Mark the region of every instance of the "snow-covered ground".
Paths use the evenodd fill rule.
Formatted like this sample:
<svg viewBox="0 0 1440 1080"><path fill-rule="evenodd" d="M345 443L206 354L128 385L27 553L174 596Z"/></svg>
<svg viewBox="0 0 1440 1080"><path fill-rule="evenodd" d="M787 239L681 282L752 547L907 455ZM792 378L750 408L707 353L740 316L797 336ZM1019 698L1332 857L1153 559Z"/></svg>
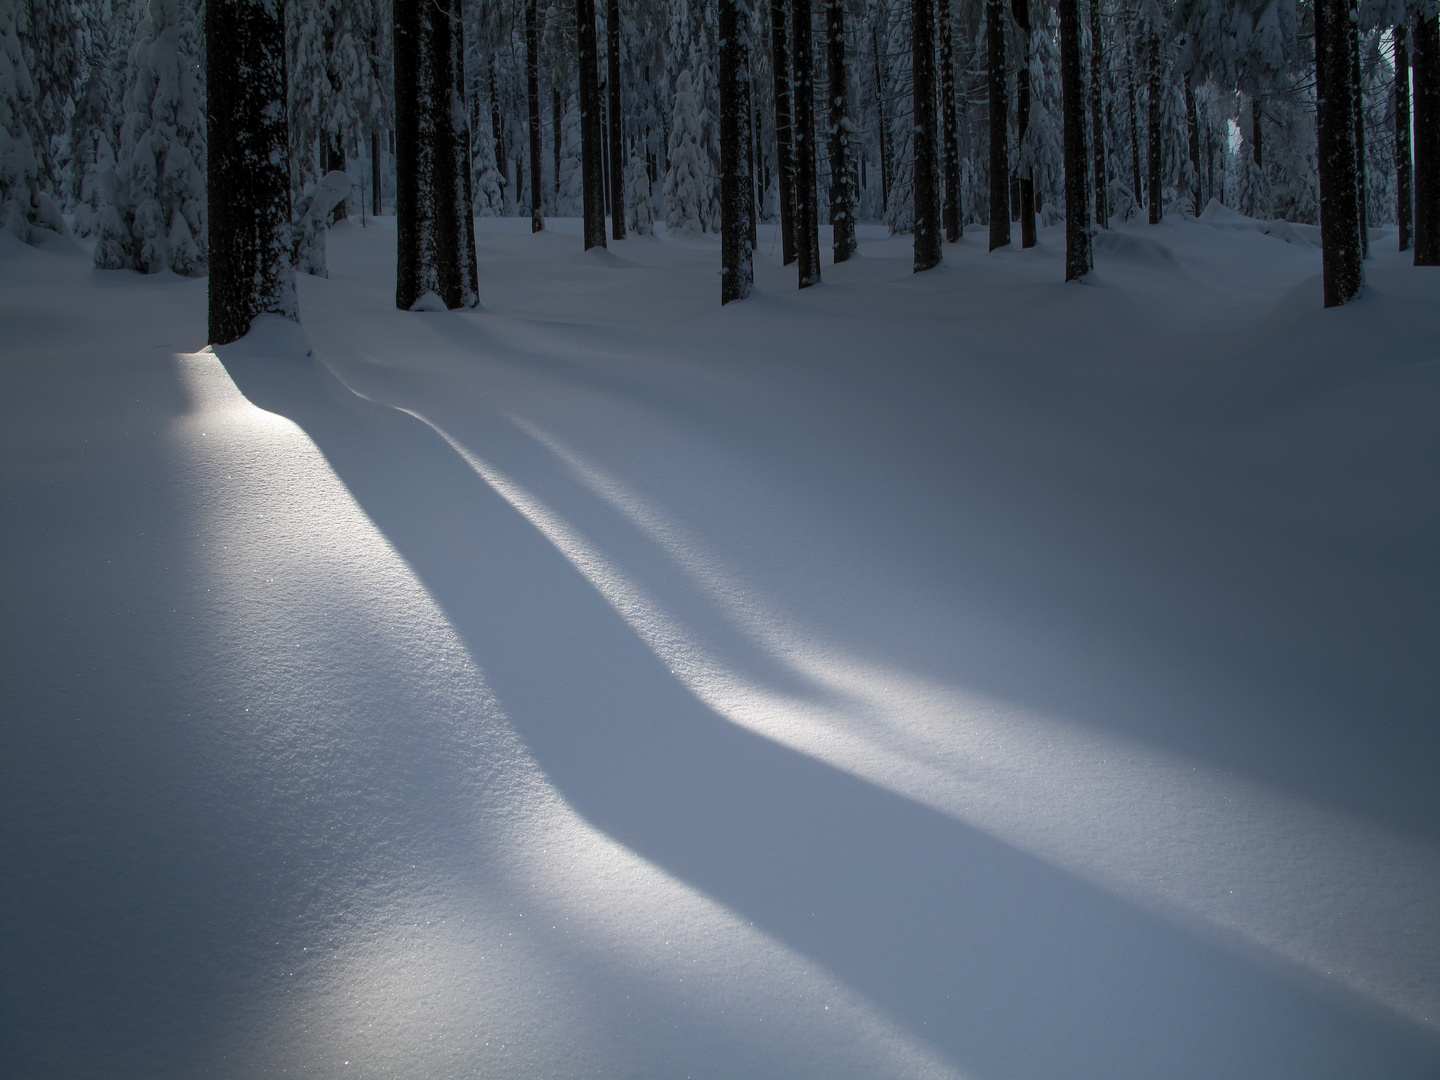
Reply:
<svg viewBox="0 0 1440 1080"><path fill-rule="evenodd" d="M0 241L0 703L0 1073L7 1077L903 1077L1032 1078L1432 1077L1440 1064L1440 270L1411 268L1379 229L1363 300L1322 312L1318 252L1303 235L1218 214L1102 234L1092 283L1062 286L1058 229L1035 250L988 253L974 231L930 274L911 275L909 242L864 229L860 256L801 294L763 227L755 297L720 310L715 243L638 238L582 254L576 222L480 221L483 312L407 314L393 308L394 222L332 233L329 278L301 281L305 339L276 321L218 354L205 351L205 282L91 270L83 253Z"/></svg>

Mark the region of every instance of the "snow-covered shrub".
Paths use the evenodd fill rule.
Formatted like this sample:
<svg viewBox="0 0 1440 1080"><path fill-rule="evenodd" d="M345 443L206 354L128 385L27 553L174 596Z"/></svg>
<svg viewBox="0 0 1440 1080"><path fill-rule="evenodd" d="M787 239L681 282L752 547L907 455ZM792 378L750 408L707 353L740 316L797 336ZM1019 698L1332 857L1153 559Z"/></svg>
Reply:
<svg viewBox="0 0 1440 1080"><path fill-rule="evenodd" d="M42 135L38 116L35 111L33 85L17 32L15 0L0 0L0 226L26 242L32 240L32 228L37 222L37 197L40 192L40 173L36 142Z"/></svg>
<svg viewBox="0 0 1440 1080"><path fill-rule="evenodd" d="M652 208L649 173L646 163L638 158L632 158L627 168L625 185L627 229L635 235L644 236L653 234Z"/></svg>
<svg viewBox="0 0 1440 1080"><path fill-rule="evenodd" d="M504 184L496 163L493 134L487 123L479 123L472 132L472 186L475 215L479 217L495 217L504 216Z"/></svg>

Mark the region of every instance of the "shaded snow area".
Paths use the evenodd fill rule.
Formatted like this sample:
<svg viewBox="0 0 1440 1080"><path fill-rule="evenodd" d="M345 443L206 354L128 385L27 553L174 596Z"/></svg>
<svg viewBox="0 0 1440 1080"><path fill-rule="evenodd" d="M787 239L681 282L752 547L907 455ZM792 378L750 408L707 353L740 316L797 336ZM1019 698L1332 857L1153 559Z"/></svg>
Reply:
<svg viewBox="0 0 1440 1080"><path fill-rule="evenodd" d="M911 275L910 240L862 230L861 255L801 294L763 227L755 297L721 310L714 239L637 238L582 255L577 221L480 220L481 312L395 311L393 221L330 235L330 278L300 281L304 331L267 319L241 344L205 351L205 282L91 269L82 254L0 241L3 635L0 639L0 1074L21 1077L941 1078L1435 1078L1440 1058L1440 270L1409 267L1380 229L1362 300L1322 312L1318 249L1300 234L1215 215L1101 234L1092 281L1064 287L1060 230L1043 230L1039 250L987 253L973 230L933 273Z"/></svg>

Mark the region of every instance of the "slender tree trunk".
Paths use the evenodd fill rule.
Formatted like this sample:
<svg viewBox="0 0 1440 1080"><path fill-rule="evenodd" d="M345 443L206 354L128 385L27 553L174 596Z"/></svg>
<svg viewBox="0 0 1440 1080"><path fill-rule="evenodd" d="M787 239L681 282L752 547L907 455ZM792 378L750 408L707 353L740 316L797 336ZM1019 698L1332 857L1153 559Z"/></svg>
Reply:
<svg viewBox="0 0 1440 1080"><path fill-rule="evenodd" d="M612 235L617 241L626 237L625 215L623 115L621 97L620 66L621 62L620 51L621 21L619 0L608 0L607 9L608 36L609 166L611 201Z"/></svg>
<svg viewBox="0 0 1440 1080"><path fill-rule="evenodd" d="M1263 159L1262 102L1257 96L1251 99L1252 127L1251 144L1253 161L1258 169L1263 169Z"/></svg>
<svg viewBox="0 0 1440 1080"><path fill-rule="evenodd" d="M746 68L748 75L744 85L745 106L747 118L747 136L746 145L748 176L750 194L749 201L749 223L748 238L752 252L758 248L758 207L763 196L763 186L758 186L761 172L759 143L761 127L759 111L754 102L754 42L749 33L749 22L746 26Z"/></svg>
<svg viewBox="0 0 1440 1080"><path fill-rule="evenodd" d="M1161 222L1163 215L1163 145L1161 127L1161 96L1163 92L1160 46L1158 36L1152 28L1147 36L1148 86L1148 181L1149 223L1153 225Z"/></svg>
<svg viewBox="0 0 1440 1080"><path fill-rule="evenodd" d="M746 88L749 82L748 59L748 42L741 5L745 0L719 0L719 73L721 185L721 305L749 297L753 283L752 247L748 231L751 193L747 168L748 114Z"/></svg>
<svg viewBox="0 0 1440 1080"><path fill-rule="evenodd" d="M1089 0L1089 22L1091 41L1091 60L1089 88L1091 122L1095 224L1103 229L1108 224L1108 173L1106 161L1103 88L1104 56L1104 41L1101 31L1100 9L1102 0Z"/></svg>
<svg viewBox="0 0 1440 1080"><path fill-rule="evenodd" d="M944 161L945 195L942 215L946 240L953 243L959 241L963 234L961 198L961 172L958 139L958 127L952 21L950 0L940 0L942 116L944 132Z"/></svg>
<svg viewBox="0 0 1440 1080"><path fill-rule="evenodd" d="M212 344L226 345L246 335L257 315L276 314L299 322L292 254L284 6L259 0L231 0L205 6L205 31L209 42L226 42L225 62L212 64L208 72L206 110L210 160L206 178L209 213L209 336Z"/></svg>
<svg viewBox="0 0 1440 1080"><path fill-rule="evenodd" d="M448 308L474 307L478 302L476 260L470 186L468 113L464 107L464 54L460 0L435 0L426 4L394 4L394 54L396 93L397 227L397 307L408 310L429 293L435 293Z"/></svg>
<svg viewBox="0 0 1440 1080"><path fill-rule="evenodd" d="M1355 149L1357 165L1356 174L1358 214L1358 234L1361 258L1369 258L1367 190L1368 186L1365 140L1363 90L1360 62L1358 24L1356 32L1347 33L1352 72L1350 84L1353 104ZM1351 15L1353 19L1358 12Z"/></svg>
<svg viewBox="0 0 1440 1080"><path fill-rule="evenodd" d="M1017 120L1019 175L1019 214L1023 249L1034 248L1037 242L1035 198L1032 167L1024 164L1031 109L1031 92L1030 61L1032 45L1029 0L1012 0L1012 12L1021 34L1021 57L1016 76Z"/></svg>
<svg viewBox="0 0 1440 1080"><path fill-rule="evenodd" d="M1126 76L1129 119L1129 130L1132 171L1132 193L1137 209L1143 204L1144 191L1141 172L1138 109L1138 94L1136 73L1138 42L1132 26L1128 29L1129 45L1127 56Z"/></svg>
<svg viewBox="0 0 1440 1080"><path fill-rule="evenodd" d="M1084 83L1081 68L1081 27L1077 0L1058 0L1060 36L1064 177L1066 209L1066 281L1081 279L1092 270L1093 262L1087 186L1087 157L1085 139L1085 116Z"/></svg>
<svg viewBox="0 0 1440 1080"><path fill-rule="evenodd" d="M594 0L576 0L576 9L581 120L584 244L586 250L596 246L606 247L602 111L599 86Z"/></svg>
<svg viewBox="0 0 1440 1080"><path fill-rule="evenodd" d="M794 32L794 118L793 147L796 165L795 206L796 210L795 239L797 249L799 285L802 289L819 283L821 276L819 248L815 134L812 24L810 0L793 0L792 17Z"/></svg>
<svg viewBox="0 0 1440 1080"><path fill-rule="evenodd" d="M525 12L526 24L526 63L530 180L530 194L532 233L544 230L542 171L542 126L539 89L539 37L537 0L527 0Z"/></svg>
<svg viewBox="0 0 1440 1080"><path fill-rule="evenodd" d="M1402 22L1394 28L1395 58L1395 149L1396 153L1398 249L1402 252L1409 249L1413 241L1412 196L1412 169L1410 135L1410 67L1406 24Z"/></svg>
<svg viewBox="0 0 1440 1080"><path fill-rule="evenodd" d="M1412 35L1412 66L1414 81L1414 186L1415 208L1414 265L1440 265L1440 15L1432 15L1427 19L1416 18Z"/></svg>
<svg viewBox="0 0 1440 1080"><path fill-rule="evenodd" d="M921 272L937 266L942 258L941 212L937 172L934 24L932 0L913 0L912 17L912 63L914 130L913 196L914 200L914 272Z"/></svg>
<svg viewBox="0 0 1440 1080"><path fill-rule="evenodd" d="M372 129L370 136L370 148L372 179L372 214L377 217L381 215L383 206L382 193L382 178L380 144L379 133L378 129Z"/></svg>
<svg viewBox="0 0 1440 1080"><path fill-rule="evenodd" d="M797 259L795 227L795 167L793 142L790 59L787 43L787 0L770 0L771 52L776 117L775 122L777 150L777 179L779 191L783 265L789 265Z"/></svg>
<svg viewBox="0 0 1440 1080"><path fill-rule="evenodd" d="M1201 160L1199 128L1196 101L1188 72L1184 79L1184 92L1186 104L1189 154L1193 173L1192 201L1194 213L1198 219L1202 210L1201 193Z"/></svg>
<svg viewBox="0 0 1440 1080"><path fill-rule="evenodd" d="M1005 58L1005 15L1004 0L986 0L985 9L987 36L989 163L990 180L989 217L989 251L1010 243L1009 185L1010 175L1007 149L1008 109Z"/></svg>
<svg viewBox="0 0 1440 1080"><path fill-rule="evenodd" d="M498 97L498 88L493 55L488 60L489 70L488 81L493 147L497 169L502 179L502 189L508 191L510 171L505 140L505 127ZM519 191L510 193L510 197L518 204Z"/></svg>
<svg viewBox="0 0 1440 1080"><path fill-rule="evenodd" d="M1357 150L1350 38L1355 33L1348 0L1317 0L1315 7L1316 33L1317 122L1321 216L1322 268L1325 307L1339 306L1357 297L1363 289L1364 271L1359 239L1360 218Z"/></svg>
<svg viewBox="0 0 1440 1080"><path fill-rule="evenodd" d="M882 213L888 210L891 173L891 152L888 110L886 108L887 79L885 75L879 41L878 18L871 25L872 49L879 130L878 136L882 194Z"/></svg>
<svg viewBox="0 0 1440 1080"><path fill-rule="evenodd" d="M342 138L338 135L327 134L324 139L325 157L322 174L332 171L347 172L347 157ZM334 222L348 219L348 198L339 201L330 213L330 222Z"/></svg>
<svg viewBox="0 0 1440 1080"><path fill-rule="evenodd" d="M826 10L829 87L829 152L831 180L829 192L830 220L832 225L834 262L838 264L848 260L856 250L855 227L855 193L851 174L850 123L847 113L847 74L844 0L829 0Z"/></svg>
<svg viewBox="0 0 1440 1080"><path fill-rule="evenodd" d="M552 131L554 164L553 191L555 203L555 213L559 215L559 203L562 187L563 130L565 110L564 96L559 86L552 86ZM559 74L552 72L552 79L558 80Z"/></svg>

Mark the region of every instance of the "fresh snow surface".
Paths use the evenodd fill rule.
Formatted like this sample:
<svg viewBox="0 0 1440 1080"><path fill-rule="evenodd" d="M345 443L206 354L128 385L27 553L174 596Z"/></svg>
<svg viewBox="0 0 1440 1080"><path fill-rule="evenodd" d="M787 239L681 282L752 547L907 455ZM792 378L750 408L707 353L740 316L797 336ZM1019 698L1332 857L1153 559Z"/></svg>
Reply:
<svg viewBox="0 0 1440 1080"><path fill-rule="evenodd" d="M714 238L639 238L582 254L577 221L480 220L481 311L396 311L393 220L340 226L329 239L331 278L301 280L303 330L271 318L236 346L205 350L205 281L94 269L75 245L35 250L0 236L0 568L0 1076L29 1077L1063 1078L1430 1077L1440 1065L1440 270L1412 268L1378 229L1363 299L1323 312L1317 247L1230 216L1101 233L1091 281L1063 286L1060 230L1043 230L1038 250L988 253L973 230L934 272L911 275L910 241L863 229L860 255L802 294L764 227L754 297L721 310Z"/></svg>

